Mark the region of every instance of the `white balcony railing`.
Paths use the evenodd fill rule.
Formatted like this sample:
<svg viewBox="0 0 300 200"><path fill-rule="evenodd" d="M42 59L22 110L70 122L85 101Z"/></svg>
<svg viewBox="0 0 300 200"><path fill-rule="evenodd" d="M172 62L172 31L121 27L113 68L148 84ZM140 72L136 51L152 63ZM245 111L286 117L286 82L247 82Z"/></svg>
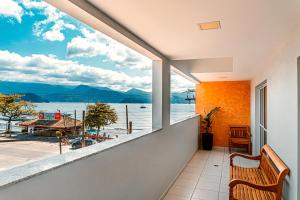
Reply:
<svg viewBox="0 0 300 200"><path fill-rule="evenodd" d="M198 134L199 120L198 115L172 125L167 128L153 131L136 133L120 139L98 144L44 160L0 172L0 200L6 200L10 199L17 200L31 200L38 199L49 200L58 199L62 200L77 199L81 199L90 200L95 199L116 200L120 199L137 200L153 200L161 198L186 164L192 157L198 148Z"/></svg>

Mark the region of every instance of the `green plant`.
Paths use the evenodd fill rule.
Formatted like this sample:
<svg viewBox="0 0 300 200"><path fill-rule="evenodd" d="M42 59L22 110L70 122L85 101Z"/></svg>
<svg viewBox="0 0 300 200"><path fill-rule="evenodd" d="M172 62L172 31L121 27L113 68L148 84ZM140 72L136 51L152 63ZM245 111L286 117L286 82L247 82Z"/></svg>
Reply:
<svg viewBox="0 0 300 200"><path fill-rule="evenodd" d="M37 114L34 109L35 106L31 103L23 100L21 100L22 95L8 95L0 94L0 114L4 117L5 117L8 122L7 130L7 134L8 132L10 137L11 133L11 122L16 119L23 116L30 116L35 115Z"/></svg>
<svg viewBox="0 0 300 200"><path fill-rule="evenodd" d="M221 107L217 107L213 108L209 113L207 113L201 121L203 125L203 127L205 131L205 133L209 133L211 131L213 122L214 120L215 114L221 110Z"/></svg>
<svg viewBox="0 0 300 200"><path fill-rule="evenodd" d="M96 128L97 130L97 136L99 136L99 133L100 129L105 127L106 126L117 122L118 118L117 114L116 114L115 110L108 105L103 103L97 103L93 105L88 105L87 110L87 114L85 122L88 127L91 128Z"/></svg>

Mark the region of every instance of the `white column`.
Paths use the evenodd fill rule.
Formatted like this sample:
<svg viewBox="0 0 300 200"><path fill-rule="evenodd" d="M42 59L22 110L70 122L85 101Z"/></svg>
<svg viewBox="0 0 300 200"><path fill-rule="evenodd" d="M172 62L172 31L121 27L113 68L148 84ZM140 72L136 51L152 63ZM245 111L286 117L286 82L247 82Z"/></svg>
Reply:
<svg viewBox="0 0 300 200"><path fill-rule="evenodd" d="M163 61L153 61L152 86L152 127L155 129L163 128L164 129L168 128L170 124L170 62L166 60L161 60Z"/></svg>

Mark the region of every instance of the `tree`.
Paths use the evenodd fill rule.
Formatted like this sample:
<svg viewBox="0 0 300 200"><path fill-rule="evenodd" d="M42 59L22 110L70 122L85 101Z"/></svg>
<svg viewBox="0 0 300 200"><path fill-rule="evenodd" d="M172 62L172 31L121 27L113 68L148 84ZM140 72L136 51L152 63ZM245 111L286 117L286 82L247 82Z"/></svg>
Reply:
<svg viewBox="0 0 300 200"><path fill-rule="evenodd" d="M0 94L0 113L3 117L7 118L8 124L6 132L10 134L8 135L11 136L11 122L16 119L23 116L34 115L36 115L36 113L34 109L35 106L30 102L25 101L21 100L22 95L8 95Z"/></svg>
<svg viewBox="0 0 300 200"><path fill-rule="evenodd" d="M117 114L114 109L110 106L106 104L102 103L97 103L93 105L88 105L87 109L87 113L85 121L86 125L90 128L96 128L97 130L97 137L99 136L99 132L102 127L104 130L104 127L117 122L118 118Z"/></svg>

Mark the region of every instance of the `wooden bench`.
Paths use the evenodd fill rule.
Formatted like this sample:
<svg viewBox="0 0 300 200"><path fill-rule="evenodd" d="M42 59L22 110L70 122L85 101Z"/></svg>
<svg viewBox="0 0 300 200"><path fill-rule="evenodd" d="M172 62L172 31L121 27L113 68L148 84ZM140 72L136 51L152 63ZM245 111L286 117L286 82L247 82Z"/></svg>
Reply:
<svg viewBox="0 0 300 200"><path fill-rule="evenodd" d="M234 153L230 155L230 181L229 185L230 189L229 194L229 199L232 200L281 200L282 189L285 176L289 173L289 169L271 148L270 146L264 145L259 156L250 156L238 153ZM260 161L258 168L246 168L238 166L233 165L233 158L237 156L252 160L256 160Z"/></svg>
<svg viewBox="0 0 300 200"><path fill-rule="evenodd" d="M231 152L232 147L236 146L238 147L242 146L246 146L249 154L251 154L251 137L250 130L249 126L230 126L229 133L229 143L228 141L229 150L230 154Z"/></svg>

